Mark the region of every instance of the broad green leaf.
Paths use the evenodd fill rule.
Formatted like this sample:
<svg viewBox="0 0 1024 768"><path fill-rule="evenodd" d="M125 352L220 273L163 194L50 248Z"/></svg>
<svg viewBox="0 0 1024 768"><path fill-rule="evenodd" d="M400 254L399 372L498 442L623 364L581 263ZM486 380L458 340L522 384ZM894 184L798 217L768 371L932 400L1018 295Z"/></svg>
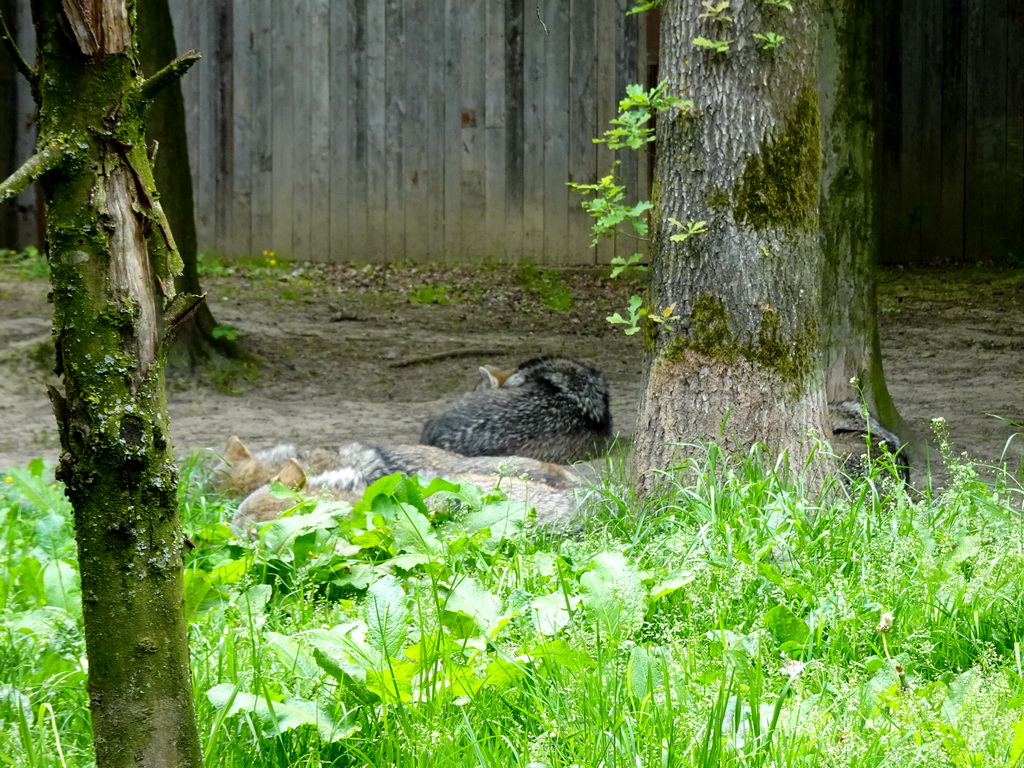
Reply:
<svg viewBox="0 0 1024 768"><path fill-rule="evenodd" d="M656 681L660 671L655 661L646 649L638 645L631 649L629 661L627 667L627 673L630 692L635 699L642 701L654 692L656 688Z"/></svg>
<svg viewBox="0 0 1024 768"><path fill-rule="evenodd" d="M441 545L427 517L413 506L408 504L402 503L394 518L393 529L395 544L399 551L425 553L431 555L438 555L441 550Z"/></svg>
<svg viewBox="0 0 1024 768"><path fill-rule="evenodd" d="M533 611L534 624L538 632L546 636L555 635L569 623L571 619L570 609L578 605L581 599L578 595L567 598L562 592L556 592L551 594L534 598L530 604Z"/></svg>
<svg viewBox="0 0 1024 768"><path fill-rule="evenodd" d="M1024 718L1013 723L1012 727L1013 731L1013 737L1011 743L1008 765L1015 766L1024 758Z"/></svg>
<svg viewBox="0 0 1024 768"><path fill-rule="evenodd" d="M268 735L277 735L304 725L309 725L316 728L321 738L328 741L339 741L350 736L358 729L350 723L336 725L326 711L312 702L296 698L287 698L282 701L273 701L239 690L234 684L226 683L214 687L207 692L207 697L215 708L227 710L228 717L243 711L254 713L267 728Z"/></svg>
<svg viewBox="0 0 1024 768"><path fill-rule="evenodd" d="M602 552L595 557L590 570L581 577L580 582L583 592L583 604L593 620L603 627L613 641L619 642L640 626L646 609L647 595L643 585L644 574L617 552Z"/></svg>
<svg viewBox="0 0 1024 768"><path fill-rule="evenodd" d="M385 659L397 656L406 640L410 618L406 603L406 594L394 576L387 575L370 586L364 608L364 616L367 628L366 642Z"/></svg>
<svg viewBox="0 0 1024 768"><path fill-rule="evenodd" d="M569 670L578 670L592 666L592 660L584 650L571 648L563 638L559 638L546 641L528 650L529 655L537 659L548 659Z"/></svg>
<svg viewBox="0 0 1024 768"><path fill-rule="evenodd" d="M696 577L695 572L689 571L667 580L653 586L650 591L650 597L652 601L656 601L680 589L693 581Z"/></svg>
<svg viewBox="0 0 1024 768"><path fill-rule="evenodd" d="M981 673L972 668L957 676L949 685L949 691L941 706L941 711L943 716L950 725L955 724L964 703L976 694L982 683Z"/></svg>
<svg viewBox="0 0 1024 768"><path fill-rule="evenodd" d="M60 560L52 560L43 567L42 574L47 604L62 608L74 615L81 615L81 590L79 576L76 569L68 563Z"/></svg>
<svg viewBox="0 0 1024 768"><path fill-rule="evenodd" d="M809 629L805 621L796 615L786 605L777 605L767 611L764 617L765 624L779 642L788 642L803 643L809 635Z"/></svg>
<svg viewBox="0 0 1024 768"><path fill-rule="evenodd" d="M292 675L301 675L311 680L318 678L318 671L316 662L299 644L295 639L279 633L268 631L262 635L269 646Z"/></svg>
<svg viewBox="0 0 1024 768"><path fill-rule="evenodd" d="M266 620L266 607L272 593L271 585L261 584L256 584L240 594L236 601L237 609L242 619L256 627L262 626Z"/></svg>
<svg viewBox="0 0 1024 768"><path fill-rule="evenodd" d="M499 600L494 596L473 577L466 577L459 581L455 588L450 591L445 602L445 609L450 612L456 613L469 617L474 623L479 632L486 634L497 624L500 608Z"/></svg>

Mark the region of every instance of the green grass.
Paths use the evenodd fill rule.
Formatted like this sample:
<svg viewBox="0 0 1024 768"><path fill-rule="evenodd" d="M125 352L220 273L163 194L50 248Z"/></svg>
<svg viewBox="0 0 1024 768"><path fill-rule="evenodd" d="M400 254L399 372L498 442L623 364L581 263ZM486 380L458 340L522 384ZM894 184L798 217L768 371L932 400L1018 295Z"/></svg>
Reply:
<svg viewBox="0 0 1024 768"><path fill-rule="evenodd" d="M696 459L667 474L658 496L639 502L615 482L593 493L583 530L569 537L532 529L522 509L438 482L426 488L397 476L377 483L354 509L305 501L293 514L263 528L258 542L238 542L225 524L235 505L207 490L201 457L185 465L180 492L183 525L195 543L186 574L195 695L208 766L298 766L1015 766L1024 752L1024 529L1021 485L1007 472L988 485L961 459L942 495L908 495L883 468L850 489L839 480L817 500L809 499L763 456L730 462L711 445ZM91 753L80 608L68 506L41 463L0 474L0 766L89 766ZM878 631L885 613L893 614L891 631ZM455 493L458 509L438 498Z"/></svg>

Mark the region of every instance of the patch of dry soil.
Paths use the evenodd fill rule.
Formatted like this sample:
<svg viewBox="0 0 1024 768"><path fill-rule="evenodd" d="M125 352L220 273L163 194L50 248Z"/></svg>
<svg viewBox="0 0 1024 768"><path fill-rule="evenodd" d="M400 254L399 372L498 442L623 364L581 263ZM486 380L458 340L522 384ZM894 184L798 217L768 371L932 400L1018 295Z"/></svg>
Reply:
<svg viewBox="0 0 1024 768"><path fill-rule="evenodd" d="M548 273L529 268L375 267L307 267L296 269L258 269L205 277L210 304L219 322L233 326L261 361L252 372L235 367L195 376L178 372L168 378L173 441L179 455L220 445L230 433L257 447L283 441L322 445L354 439L373 442L416 442L423 422L459 393L474 387L479 363L510 366L541 353L573 356L603 369L610 380L615 425L624 434L632 433L638 402L642 359L639 341L606 324L603 317L624 307L635 286L607 280L595 272ZM929 419L945 416L956 448L986 462L998 461L1015 429L989 413L1024 424L1024 271L895 271L881 274L879 297L883 352L890 389L905 418L920 432L930 433ZM45 386L51 382L50 306L45 302L46 281L17 278L9 269L0 274L0 467L24 464L38 455L55 462L58 452L56 429ZM538 294L550 292L554 278L572 295L572 309L558 312L545 306ZM1024 438L1011 441L1006 454L1016 463L1024 456Z"/></svg>

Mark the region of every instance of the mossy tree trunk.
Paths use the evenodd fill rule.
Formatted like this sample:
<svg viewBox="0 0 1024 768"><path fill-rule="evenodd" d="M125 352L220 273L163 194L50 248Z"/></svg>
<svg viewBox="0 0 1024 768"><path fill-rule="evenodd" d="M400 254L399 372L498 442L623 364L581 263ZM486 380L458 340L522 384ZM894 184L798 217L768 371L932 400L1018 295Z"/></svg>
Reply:
<svg viewBox="0 0 1024 768"><path fill-rule="evenodd" d="M146 129L148 139L158 141L158 151L154 165L154 174L157 186L161 191L163 209L174 234L183 267L175 282L176 289L183 293L198 295L203 293L199 280L197 243L192 182L185 119L185 107L179 82L175 81L156 95L149 110ZM247 355L237 342L224 338L214 338L213 331L218 324L205 301L176 331L169 351L171 364L179 368L194 369L197 365L224 357L231 359L242 359ZM156 72L178 56L168 0L152 0L139 5L137 15L138 57L144 72Z"/></svg>
<svg viewBox="0 0 1024 768"><path fill-rule="evenodd" d="M866 0L830 0L824 3L819 42L819 67L823 165L821 197L821 240L826 263L823 273L823 346L826 390L829 401L863 398L884 425L906 440L911 432L899 415L886 386L880 350L876 288L876 274L879 252L877 149L875 140L878 45L874 3Z"/></svg>
<svg viewBox="0 0 1024 768"><path fill-rule="evenodd" d="M639 492L647 492L656 481L656 470L672 466L694 441L713 438L733 453L744 452L754 443L764 443L770 450L787 452L791 466L800 469L811 454L814 434L826 435L826 402L820 352L822 251L819 236L818 200L821 163L817 77L818 5L803 3L795 14L763 3L735 3L717 18L698 18L705 9L696 3L668 0L662 5L661 75L669 80L669 92L693 101L693 109L659 120L650 301L655 311L672 306L678 319L656 327L647 337L648 360L635 444L635 479ZM707 221L707 231L678 242L670 238L683 232L677 222ZM785 37L784 43L768 51L751 35L770 31ZM692 44L697 38L734 41L724 54Z"/></svg>
<svg viewBox="0 0 1024 768"><path fill-rule="evenodd" d="M184 540L177 511L177 476L169 438L163 375L165 335L195 308L195 298L174 295L173 284L181 265L166 221L159 206L145 140L145 109L159 88L181 76L195 57L186 57L144 81L135 54L133 0L33 0L38 69L22 61L19 68L32 82L39 109L38 154L0 186L0 203L37 178L45 196L47 251L51 272L57 369L63 377L64 392L51 391L63 448L58 472L73 506L82 586L91 711L98 768L202 765L192 694L183 595L182 552Z"/></svg>

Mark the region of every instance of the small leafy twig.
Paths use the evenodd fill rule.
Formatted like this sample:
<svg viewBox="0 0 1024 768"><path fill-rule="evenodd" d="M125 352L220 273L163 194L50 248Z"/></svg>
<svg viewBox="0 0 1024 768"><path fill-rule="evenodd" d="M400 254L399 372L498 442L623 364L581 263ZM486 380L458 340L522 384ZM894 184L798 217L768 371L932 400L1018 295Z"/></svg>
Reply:
<svg viewBox="0 0 1024 768"><path fill-rule="evenodd" d="M44 148L24 162L21 167L0 183L0 204L18 195L31 184L47 172L56 168L65 161L67 154L64 143L59 140L48 142Z"/></svg>
<svg viewBox="0 0 1024 768"><path fill-rule="evenodd" d="M771 5L781 7L786 9L792 12L794 10L792 2L788 0L764 0L766 5Z"/></svg>
<svg viewBox="0 0 1024 768"><path fill-rule="evenodd" d="M173 60L163 68L144 81L140 87L141 95L149 101L165 87L175 80L183 77L191 66L201 59L199 50L193 49Z"/></svg>
<svg viewBox="0 0 1024 768"><path fill-rule="evenodd" d="M698 16L698 20L708 18L716 22L725 23L730 23L733 21L732 17L725 15L724 11L728 9L730 5L730 0L724 0L716 5L712 5L708 0L703 0L702 4L706 11Z"/></svg>
<svg viewBox="0 0 1024 768"><path fill-rule="evenodd" d="M706 233L708 230L706 221L690 221L685 224L672 217L668 217L668 221L682 229L683 232L671 235L668 240L675 242L683 242L692 236Z"/></svg>
<svg viewBox="0 0 1024 768"><path fill-rule="evenodd" d="M642 263L645 256L640 253L635 253L626 258L616 256L611 259L611 263L613 267L610 277L615 278L623 272L631 269L635 269L642 272L646 272L650 269Z"/></svg>
<svg viewBox="0 0 1024 768"><path fill-rule="evenodd" d="M657 312L648 307L644 307L642 299L635 295L631 297L627 311L629 315L628 319L622 317L618 312L605 318L611 324L622 324L627 326L624 330L625 335L633 335L639 332L641 323L645 318L652 323L660 324L679 319L674 313L675 303Z"/></svg>
<svg viewBox="0 0 1024 768"><path fill-rule="evenodd" d="M754 38L763 42L764 44L762 47L763 50L769 50L773 49L783 42L785 38L784 37L773 32L767 32L765 33L753 33Z"/></svg>
<svg viewBox="0 0 1024 768"><path fill-rule="evenodd" d="M724 53L728 51L731 45L736 40L712 40L700 36L693 38L692 43L697 46L711 49L718 53Z"/></svg>

